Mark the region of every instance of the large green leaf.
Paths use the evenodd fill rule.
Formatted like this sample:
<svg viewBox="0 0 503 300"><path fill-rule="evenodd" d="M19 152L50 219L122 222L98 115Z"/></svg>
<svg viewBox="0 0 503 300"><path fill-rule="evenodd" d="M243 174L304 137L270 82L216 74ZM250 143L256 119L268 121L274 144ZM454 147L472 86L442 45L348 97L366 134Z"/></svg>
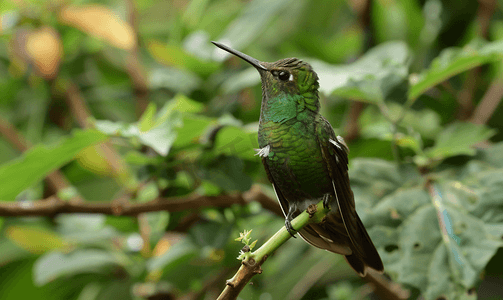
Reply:
<svg viewBox="0 0 503 300"><path fill-rule="evenodd" d="M12 200L21 192L25 189L31 186L51 172L69 162L81 151L85 148L103 141L107 139L107 136L96 130L75 130L72 136L62 139L62 141L56 145L49 146L43 145L37 145L27 151L20 157L1 166L0 169L0 201L8 201Z"/></svg>
<svg viewBox="0 0 503 300"><path fill-rule="evenodd" d="M276 1L260 0L254 0L249 2L242 12L227 28L219 40L227 44L231 47L238 49L245 47L258 37L274 17L278 15L280 11L287 7L293 0L280 0Z"/></svg>
<svg viewBox="0 0 503 300"><path fill-rule="evenodd" d="M33 269L33 277L36 284L40 286L45 284L62 276L74 275L84 273L95 273L103 271L103 268L115 265L120 265L118 258L111 253L102 250L90 249L83 249L67 254L59 252L50 252L40 257L36 262Z"/></svg>
<svg viewBox="0 0 503 300"><path fill-rule="evenodd" d="M443 50L439 56L433 60L429 68L420 74L419 77L411 80L412 81L408 97L410 99L415 99L429 89L441 82L446 80L451 77L465 71L489 62L500 60L503 58L503 40L493 42L482 45L477 41L469 44L462 48L450 48Z"/></svg>
<svg viewBox="0 0 503 300"><path fill-rule="evenodd" d="M484 161L472 160L457 172L431 174L430 178L436 178L426 185L426 179L420 176L411 165L400 168L390 162L366 159L354 159L350 174L358 210L384 262L385 270L394 280L420 289L426 300L433 299L443 296L447 299L462 299L468 290L476 285L485 266L503 244L501 237L503 230L503 168L495 167Z"/></svg>
<svg viewBox="0 0 503 300"><path fill-rule="evenodd" d="M202 60L183 49L183 48L176 45L165 45L156 41L150 41L148 44L148 49L152 56L159 62L171 67L175 67L187 70L200 75L201 76L208 76L218 69L219 65L215 62Z"/></svg>
<svg viewBox="0 0 503 300"><path fill-rule="evenodd" d="M69 243L54 232L52 231L37 227L27 226L11 226L6 229L5 234L11 241L21 248L36 254L41 254L47 251L55 249L65 249L69 248Z"/></svg>
<svg viewBox="0 0 503 300"><path fill-rule="evenodd" d="M141 143L150 147L162 156L166 156L174 143L179 132L186 134L180 138L181 140L178 145L185 145L193 140L196 136L199 136L209 123L209 119L202 116L195 117L191 113L199 112L203 109L203 105L183 95L179 94L169 101L156 113L156 106L152 104L148 106L138 123L130 124L105 120L96 121L96 127L101 131L110 135L118 135L128 138L136 137ZM184 130L184 120L186 120L189 131Z"/></svg>
<svg viewBox="0 0 503 300"><path fill-rule="evenodd" d="M470 147L481 141L485 141L497 132L493 129L488 128L483 125L478 125L471 123L462 123L458 122L450 125L441 132L437 137L434 146L426 150L425 153L428 157L436 159L441 159L457 155L474 155L476 150Z"/></svg>
<svg viewBox="0 0 503 300"><path fill-rule="evenodd" d="M214 150L216 154L234 155L244 159L253 160L258 158L254 155L257 153L253 150L258 148L257 131L248 131L242 128L233 126L225 126L219 130L216 136L214 146Z"/></svg>
<svg viewBox="0 0 503 300"><path fill-rule="evenodd" d="M220 155L220 156L208 158L202 161L200 172L202 177L210 182L226 191L246 191L250 189L252 184L251 178L244 172L244 165L242 160L235 156L228 156Z"/></svg>
<svg viewBox="0 0 503 300"><path fill-rule="evenodd" d="M408 71L409 51L406 44L402 42L389 42L375 47L370 50L357 61L348 65L329 65L320 61L314 61L311 63L319 77L320 91L328 94L332 94L351 99L375 103L383 100L389 91L406 78Z"/></svg>
<svg viewBox="0 0 503 300"><path fill-rule="evenodd" d="M154 271L166 268L173 268L177 265L185 263L191 259L196 255L197 251L195 245L189 242L186 238L170 247L166 252L159 256L154 257L147 261L146 266L147 270Z"/></svg>

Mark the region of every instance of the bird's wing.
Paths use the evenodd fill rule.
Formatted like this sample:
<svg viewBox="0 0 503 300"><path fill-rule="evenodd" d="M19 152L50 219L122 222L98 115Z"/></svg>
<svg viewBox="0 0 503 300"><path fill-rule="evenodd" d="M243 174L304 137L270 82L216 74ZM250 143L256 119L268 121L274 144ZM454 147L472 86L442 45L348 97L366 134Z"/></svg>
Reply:
<svg viewBox="0 0 503 300"><path fill-rule="evenodd" d="M336 236L336 237L343 240L334 240L319 224L310 224L299 230L299 235L308 243L316 247L344 255L348 255L351 254L351 249L345 245L348 243L345 240L345 234ZM281 208L285 217L289 210L289 205L287 200L280 188L276 185L274 180L270 173L266 158L262 156L262 162L269 180L271 182Z"/></svg>
<svg viewBox="0 0 503 300"><path fill-rule="evenodd" d="M288 202L279 189L276 185L274 181L270 172L269 167L267 163L266 157L262 157L262 162L264 166L267 176L272 185L277 197L282 211L285 218L289 210L289 206Z"/></svg>
<svg viewBox="0 0 503 300"><path fill-rule="evenodd" d="M354 254L362 259L369 266L379 271L383 269L382 262L367 232L356 211L353 193L350 187L348 171L348 149L341 137L336 137L331 125L324 117L320 116L320 120L317 127L317 133L318 141L321 147L322 155L326 163L333 184L334 192L341 217L347 232L347 234L353 246L351 248ZM327 225L335 222L326 222Z"/></svg>

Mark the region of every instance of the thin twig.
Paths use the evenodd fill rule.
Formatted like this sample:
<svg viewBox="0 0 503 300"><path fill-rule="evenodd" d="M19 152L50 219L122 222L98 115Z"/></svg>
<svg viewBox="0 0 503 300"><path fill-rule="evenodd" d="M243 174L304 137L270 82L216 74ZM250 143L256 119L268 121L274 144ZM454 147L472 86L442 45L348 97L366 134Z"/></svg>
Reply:
<svg viewBox="0 0 503 300"><path fill-rule="evenodd" d="M474 107L473 100L473 96L477 86L478 79L480 75L481 71L480 67L478 67L473 69L469 70L465 81L464 82L463 89L458 93L457 100L459 105L457 113L457 119L462 120L466 120L470 117L471 111L472 113Z"/></svg>
<svg viewBox="0 0 503 300"><path fill-rule="evenodd" d="M350 104L349 111L346 123L345 130L345 134L344 138L348 143L354 140L359 137L360 131L358 120L365 107L365 103L357 101L351 101Z"/></svg>
<svg viewBox="0 0 503 300"><path fill-rule="evenodd" d="M65 93L66 99L71 111L77 122L81 128L87 128L91 126L90 120L91 114L83 98L77 85L71 81L67 83Z"/></svg>
<svg viewBox="0 0 503 300"><path fill-rule="evenodd" d="M374 270L369 269L365 280L371 283L374 288L373 292L380 297L378 298L380 299L397 300L401 300L408 299L410 295L410 292L397 283L395 283L387 279L384 275L380 274Z"/></svg>
<svg viewBox="0 0 503 300"><path fill-rule="evenodd" d="M137 41L133 48L129 51L127 59L127 71L131 80L136 100L136 113L138 117L142 115L148 105L149 90L148 83L144 68L141 63L139 47L138 14L135 1L131 0L127 0L128 14L128 21L132 28Z"/></svg>
<svg viewBox="0 0 503 300"><path fill-rule="evenodd" d="M493 81L480 102L479 103L472 115L470 121L475 124L486 124L489 120L497 108L503 97L503 78L498 78Z"/></svg>
<svg viewBox="0 0 503 300"><path fill-rule="evenodd" d="M365 40L363 52L365 52L371 48L374 44L374 40L372 35L371 24L371 0L353 0L348 2L349 3L358 16L358 22L364 33ZM359 137L360 129L358 124L358 120L366 105L365 103L357 101L351 101L350 104L349 112L345 128L345 134L344 138L348 143L355 139Z"/></svg>
<svg viewBox="0 0 503 300"><path fill-rule="evenodd" d="M24 137L24 136L19 133L12 124L6 120L0 117L0 134L15 148L19 151L22 152L26 151L31 145Z"/></svg>
<svg viewBox="0 0 503 300"><path fill-rule="evenodd" d="M457 118L461 120L465 120L469 119L473 111L474 106L473 99L481 73L481 66L470 70L463 85L463 89L458 94L457 98L459 106L457 114ZM491 18L497 6L496 1L494 0L478 0L479 4L477 12L478 35L484 38L487 38Z"/></svg>

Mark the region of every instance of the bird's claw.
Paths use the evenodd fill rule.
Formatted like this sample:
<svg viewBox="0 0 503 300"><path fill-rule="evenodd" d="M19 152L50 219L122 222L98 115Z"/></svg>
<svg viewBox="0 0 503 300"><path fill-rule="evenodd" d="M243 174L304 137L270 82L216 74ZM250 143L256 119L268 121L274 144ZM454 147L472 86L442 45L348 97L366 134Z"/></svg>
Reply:
<svg viewBox="0 0 503 300"><path fill-rule="evenodd" d="M330 209L330 200L331 202L332 195L328 194L325 194L323 197L323 207L326 209Z"/></svg>
<svg viewBox="0 0 503 300"><path fill-rule="evenodd" d="M286 229L290 235L294 238L296 238L295 234L296 232L296 231L291 224L290 220L286 219L285 221L285 225Z"/></svg>

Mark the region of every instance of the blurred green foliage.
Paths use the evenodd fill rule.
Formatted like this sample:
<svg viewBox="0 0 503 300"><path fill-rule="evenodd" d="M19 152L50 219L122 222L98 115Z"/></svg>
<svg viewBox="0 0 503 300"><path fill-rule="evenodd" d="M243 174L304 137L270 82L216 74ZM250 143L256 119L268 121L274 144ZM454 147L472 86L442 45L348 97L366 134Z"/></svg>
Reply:
<svg viewBox="0 0 503 300"><path fill-rule="evenodd" d="M261 93L257 71L214 47L209 41L218 40L266 62L296 56L312 64L319 76L322 111L340 135L350 134L350 175L358 211L382 257L387 275L410 291L410 299L475 299L477 293L486 297L498 288L484 282L489 277L503 281L501 268L490 267L503 264L503 213L503 106L499 104L503 82L503 1L410 0L366 1L263 0L91 1L5 1L0 6L0 197L0 204L15 201L22 207L31 207L35 201L52 195L43 178L59 168L70 184L56 194L66 202L78 194L86 201L119 201L127 194L131 202L143 203L161 197L215 196L249 191L253 184L269 196L274 195L255 152ZM251 239L258 239L258 247L285 222L255 201L250 204L145 213L137 217L77 214L38 217L0 217L0 299L80 299L214 299L238 267L239 233L253 228ZM263 265L264 270L241 294L240 299L373 299L363 282L347 265L341 257L316 249L298 240L291 240ZM28 150L22 154L7 129L7 122L28 140ZM91 113L85 121L71 104L82 100ZM103 143L107 139L118 156L112 159ZM354 114L357 101L363 103L360 114ZM347 131L355 124L357 133Z"/></svg>

